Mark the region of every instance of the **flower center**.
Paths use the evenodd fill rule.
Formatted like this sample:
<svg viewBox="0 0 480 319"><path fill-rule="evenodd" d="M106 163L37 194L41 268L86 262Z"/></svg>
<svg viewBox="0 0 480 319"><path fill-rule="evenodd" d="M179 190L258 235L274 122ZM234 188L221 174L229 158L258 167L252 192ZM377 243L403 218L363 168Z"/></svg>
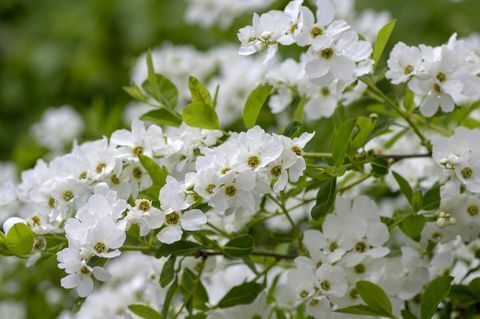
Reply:
<svg viewBox="0 0 480 319"><path fill-rule="evenodd" d="M314 307L318 305L319 304L319 300L315 298L311 300L309 304L310 306Z"/></svg>
<svg viewBox="0 0 480 319"><path fill-rule="evenodd" d="M82 266L80 270L80 273L84 275L88 275L90 274L90 270L85 266Z"/></svg>
<svg viewBox="0 0 480 319"><path fill-rule="evenodd" d="M143 173L139 167L135 167L132 172L133 175L136 179L140 179L143 175Z"/></svg>
<svg viewBox="0 0 480 319"><path fill-rule="evenodd" d="M65 202L68 202L74 198L74 193L70 190L66 190L63 194L63 198Z"/></svg>
<svg viewBox="0 0 480 319"><path fill-rule="evenodd" d="M102 172L106 167L107 166L106 163L102 163L104 162L100 163L99 163L96 168L96 173L98 174L102 173Z"/></svg>
<svg viewBox="0 0 480 319"><path fill-rule="evenodd" d="M436 77L438 81L442 83L446 81L447 78L445 73L441 72L440 72L438 73L437 73Z"/></svg>
<svg viewBox="0 0 480 319"><path fill-rule="evenodd" d="M323 96L328 96L330 95L330 91L328 87L323 87L322 89L321 87L321 92Z"/></svg>
<svg viewBox="0 0 480 319"><path fill-rule="evenodd" d="M166 223L170 225L174 225L178 224L179 220L180 220L180 216L177 212L173 212L167 215L166 214L165 220L166 218Z"/></svg>
<svg viewBox="0 0 480 319"><path fill-rule="evenodd" d="M83 171L85 172L81 172L79 176L79 179L86 179L88 175L87 172Z"/></svg>
<svg viewBox="0 0 480 319"><path fill-rule="evenodd" d="M279 165L274 166L271 170L271 172L272 176L277 177L279 177L281 175L282 167Z"/></svg>
<svg viewBox="0 0 480 319"><path fill-rule="evenodd" d="M363 243L361 240L361 242L357 242L355 246L355 251L360 252L358 253L363 253L367 250L367 246L364 241Z"/></svg>
<svg viewBox="0 0 480 319"><path fill-rule="evenodd" d="M137 210L138 209L144 212L148 212L151 208L151 202L149 200L143 199L144 200L140 200L137 206Z"/></svg>
<svg viewBox="0 0 480 319"><path fill-rule="evenodd" d="M318 36L323 35L324 32L323 29L322 29L318 27L313 27L311 30L311 34L313 38L316 38Z"/></svg>
<svg viewBox="0 0 480 319"><path fill-rule="evenodd" d="M260 158L258 156L252 155L254 156L250 156L247 161L248 166L254 169L259 166L260 162Z"/></svg>
<svg viewBox="0 0 480 319"><path fill-rule="evenodd" d="M333 49L329 48L325 48L327 49L323 49L320 53L320 55L322 58L329 59L334 55L334 53Z"/></svg>
<svg viewBox="0 0 480 319"><path fill-rule="evenodd" d="M463 178L467 180L471 178L473 174L473 172L472 168L468 167L464 167L461 171L461 174Z"/></svg>
<svg viewBox="0 0 480 319"><path fill-rule="evenodd" d="M237 190L235 186L231 185L225 187L225 193L226 195L231 197L235 195Z"/></svg>
<svg viewBox="0 0 480 319"><path fill-rule="evenodd" d="M223 168L221 171L222 176L223 175L230 171L232 169L228 167L225 167L227 168Z"/></svg>
<svg viewBox="0 0 480 319"><path fill-rule="evenodd" d="M102 242L97 242L94 246L94 250L99 254L101 254L105 252L107 248L105 244Z"/></svg>
<svg viewBox="0 0 480 319"><path fill-rule="evenodd" d="M474 216L478 215L479 211L478 206L474 205L470 205L467 209L468 214L473 217Z"/></svg>
<svg viewBox="0 0 480 319"><path fill-rule="evenodd" d="M303 152L302 148L301 148L298 146L295 145L291 147L291 150L298 156L302 156Z"/></svg>
<svg viewBox="0 0 480 319"><path fill-rule="evenodd" d="M329 246L329 250L330 252L334 252L339 246L337 242L336 241L332 241Z"/></svg>
<svg viewBox="0 0 480 319"><path fill-rule="evenodd" d="M309 293L306 289L302 289L299 293L300 298L304 299L304 298L308 297Z"/></svg>
<svg viewBox="0 0 480 319"><path fill-rule="evenodd" d="M331 287L331 283L327 280L325 280L320 283L320 288L324 291L329 291Z"/></svg>
<svg viewBox="0 0 480 319"><path fill-rule="evenodd" d="M112 184L118 185L119 183L120 185L120 181L117 175L115 174L114 174L111 176L111 180Z"/></svg>
<svg viewBox="0 0 480 319"><path fill-rule="evenodd" d="M353 299L357 299L358 297L358 292L356 288L352 288L349 293L350 298Z"/></svg>
<svg viewBox="0 0 480 319"><path fill-rule="evenodd" d="M38 226L41 225L41 218L39 216L35 215L36 216L32 216L31 219L33 224Z"/></svg>
<svg viewBox="0 0 480 319"><path fill-rule="evenodd" d="M440 84L439 86L436 82L434 85L433 83L433 88L435 92L440 93L442 92L442 90L440 86Z"/></svg>
<svg viewBox="0 0 480 319"><path fill-rule="evenodd" d="M411 74L413 72L414 68L412 65L407 65L404 69L404 74L407 75Z"/></svg>
<svg viewBox="0 0 480 319"><path fill-rule="evenodd" d="M205 189L208 194L212 194L214 190L216 187L216 185L214 184L209 184Z"/></svg>
<svg viewBox="0 0 480 319"><path fill-rule="evenodd" d="M54 208L55 206L55 199L51 197L50 197L48 201L48 203L49 207Z"/></svg>
<svg viewBox="0 0 480 319"><path fill-rule="evenodd" d="M354 270L357 274L361 274L365 273L366 269L365 265L361 263L354 266Z"/></svg>
<svg viewBox="0 0 480 319"><path fill-rule="evenodd" d="M132 153L137 156L142 155L144 151L144 148L142 146L138 146L134 148L133 147Z"/></svg>

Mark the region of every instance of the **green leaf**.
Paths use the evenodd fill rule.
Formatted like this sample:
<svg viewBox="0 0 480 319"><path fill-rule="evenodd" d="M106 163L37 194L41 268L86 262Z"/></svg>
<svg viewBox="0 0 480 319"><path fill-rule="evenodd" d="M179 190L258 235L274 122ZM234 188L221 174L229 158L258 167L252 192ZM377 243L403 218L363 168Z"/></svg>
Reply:
<svg viewBox="0 0 480 319"><path fill-rule="evenodd" d="M411 215L404 219L401 225L401 227L405 234L414 240L418 241L420 237L422 231L425 225L426 221L425 217L421 215Z"/></svg>
<svg viewBox="0 0 480 319"><path fill-rule="evenodd" d="M128 309L135 314L140 317L146 319L162 319L162 316L157 311L150 307L145 305L139 304L135 304L128 306Z"/></svg>
<svg viewBox="0 0 480 319"><path fill-rule="evenodd" d="M248 97L243 110L243 117L244 123L246 128L249 129L255 126L257 119L261 109L266 102L272 91L273 87L269 85L260 85L252 91Z"/></svg>
<svg viewBox="0 0 480 319"><path fill-rule="evenodd" d="M299 135L303 126L301 123L294 121L287 126L282 134L283 135L289 137L294 137L298 135Z"/></svg>
<svg viewBox="0 0 480 319"><path fill-rule="evenodd" d="M331 177L321 183L317 194L315 206L312 208L311 215L314 220L317 220L323 217L332 212L334 207L336 195L336 177Z"/></svg>
<svg viewBox="0 0 480 319"><path fill-rule="evenodd" d="M163 108L151 111L146 113L141 116L141 120L146 121L148 121L161 126L162 125L166 125L175 127L179 127L180 126L182 122L180 114L178 114L178 116L173 115L172 113Z"/></svg>
<svg viewBox="0 0 480 319"><path fill-rule="evenodd" d="M415 213L416 212L417 212L422 208L423 204L423 195L421 191L416 191L412 194L411 201L411 205Z"/></svg>
<svg viewBox="0 0 480 319"><path fill-rule="evenodd" d="M194 272L187 268L185 268L183 272L182 281L180 289L185 298L193 298L193 306L198 309L204 308L204 306L209 300L208 294L200 279ZM195 286L195 290L192 295L192 290Z"/></svg>
<svg viewBox="0 0 480 319"><path fill-rule="evenodd" d="M214 109L209 105L204 103L198 102L192 102L183 109L182 112L183 119L188 126L205 129L215 130L220 128L218 117Z"/></svg>
<svg viewBox="0 0 480 319"><path fill-rule="evenodd" d="M168 172L166 168L162 166L159 166L154 160L149 157L142 154L140 154L139 157L140 161L142 165L146 170L153 182L157 187L157 184L160 188L164 186L166 182L166 179L168 175Z"/></svg>
<svg viewBox="0 0 480 319"><path fill-rule="evenodd" d="M304 107L306 100L306 96L302 96L295 110L294 116L293 117L293 121L301 124L303 123L303 119Z"/></svg>
<svg viewBox="0 0 480 319"><path fill-rule="evenodd" d="M348 119L339 126L335 131L332 139L331 146L332 154L335 166L341 165L344 161L348 145L351 140L354 128L356 123L356 119Z"/></svg>
<svg viewBox="0 0 480 319"><path fill-rule="evenodd" d="M143 89L149 94L163 106L173 110L175 109L178 103L178 91L175 85L169 80L161 74L156 74L155 72L150 50L147 54L147 58L148 78L142 85Z"/></svg>
<svg viewBox="0 0 480 319"><path fill-rule="evenodd" d="M389 317L394 317L392 314L392 306L390 301L387 295L383 289L379 286L371 282L367 281L359 281L356 285L357 290L361 297L364 302L373 310L382 316Z"/></svg>
<svg viewBox="0 0 480 319"><path fill-rule="evenodd" d="M400 188L401 193L402 192L409 202L411 202L412 197L413 193L412 189L407 181L400 175L394 171L392 171L392 173L396 181Z"/></svg>
<svg viewBox="0 0 480 319"><path fill-rule="evenodd" d="M33 248L34 242L35 237L30 227L22 223L18 223L11 227L5 238L5 242L6 246L10 252L17 256L22 257L26 256L30 254Z"/></svg>
<svg viewBox="0 0 480 319"><path fill-rule="evenodd" d="M137 84L133 83L132 87L123 87L124 91L128 93L129 95L135 99L144 103L148 104L150 103L148 99L144 94Z"/></svg>
<svg viewBox="0 0 480 319"><path fill-rule="evenodd" d="M427 210L435 210L439 208L440 206L440 186L441 185L437 184L430 189L426 192L423 198L423 205L422 209Z"/></svg>
<svg viewBox="0 0 480 319"><path fill-rule="evenodd" d="M378 33L377 38L374 44L373 53L373 59L375 63L374 67L375 69L378 64L380 59L387 44L392 33L396 23L396 19L392 20L382 27Z"/></svg>
<svg viewBox="0 0 480 319"><path fill-rule="evenodd" d="M377 176L383 176L387 174L388 174L389 168L389 163L387 159L384 157L380 156L374 158L371 163L372 168L372 172Z"/></svg>
<svg viewBox="0 0 480 319"><path fill-rule="evenodd" d="M357 123L356 123L359 128L359 131L355 136L352 141L352 149L356 150L364 146L369 136L372 132L374 128L374 122L370 118L362 116L361 116L357 118Z"/></svg>
<svg viewBox="0 0 480 319"><path fill-rule="evenodd" d="M368 306L364 305L353 305L355 306L344 307L346 308L337 309L335 312L343 313L348 314L353 314L367 316L374 316L376 317L381 315L373 309Z"/></svg>
<svg viewBox="0 0 480 319"><path fill-rule="evenodd" d="M474 278L468 285L468 287L471 293L472 293L479 298L480 298L480 278Z"/></svg>
<svg viewBox="0 0 480 319"><path fill-rule="evenodd" d="M168 314L171 302L172 301L176 291L178 287L177 282L177 280L175 280L172 284L167 291L166 295L164 299L162 310L162 316L166 318L168 317Z"/></svg>
<svg viewBox="0 0 480 319"><path fill-rule="evenodd" d="M191 94L192 98L192 102L198 102L203 103L209 105L213 108L213 103L212 98L209 91L208 90L196 77L190 75L189 80L189 87Z"/></svg>
<svg viewBox="0 0 480 319"><path fill-rule="evenodd" d="M163 288L167 286L174 278L175 273L174 272L174 267L176 259L176 257L175 256L171 256L164 265L161 272L160 277L160 286Z"/></svg>
<svg viewBox="0 0 480 319"><path fill-rule="evenodd" d="M402 314L403 319L418 319L413 313L406 309L405 309L401 311L401 316Z"/></svg>
<svg viewBox="0 0 480 319"><path fill-rule="evenodd" d="M156 258L163 257L172 255L176 256L180 256L191 255L197 252L202 246L196 243L184 240L180 240L171 244L162 244L155 254Z"/></svg>
<svg viewBox="0 0 480 319"><path fill-rule="evenodd" d="M254 240L252 236L248 235L242 235L232 239L227 242L227 243L224 247L224 251L228 256L235 257L241 257L249 255L252 251L254 246Z"/></svg>
<svg viewBox="0 0 480 319"><path fill-rule="evenodd" d="M432 281L427 287L424 293L421 298L421 319L430 319L437 312L437 308L441 301L445 299L449 295L450 287L453 277L449 276L441 276Z"/></svg>
<svg viewBox="0 0 480 319"><path fill-rule="evenodd" d="M257 283L253 282L246 282L242 284L234 287L222 298L218 304L218 307L222 308L226 308L242 304L248 304L254 301L258 295L263 289L263 286Z"/></svg>
<svg viewBox="0 0 480 319"><path fill-rule="evenodd" d="M6 242L6 238L4 234L1 231L0 233L0 255L7 256L11 256L12 254L8 249Z"/></svg>

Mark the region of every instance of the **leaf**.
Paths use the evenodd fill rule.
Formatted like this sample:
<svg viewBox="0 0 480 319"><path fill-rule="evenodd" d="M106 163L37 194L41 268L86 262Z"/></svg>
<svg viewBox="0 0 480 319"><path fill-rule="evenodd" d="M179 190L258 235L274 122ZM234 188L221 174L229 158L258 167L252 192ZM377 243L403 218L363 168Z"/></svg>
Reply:
<svg viewBox="0 0 480 319"><path fill-rule="evenodd" d="M339 126L335 131L332 139L331 146L332 154L335 166L341 165L344 161L348 145L352 137L353 130L355 127L356 119L348 119Z"/></svg>
<svg viewBox="0 0 480 319"><path fill-rule="evenodd" d="M218 307L222 308L226 308L242 304L248 304L254 301L258 295L263 289L263 286L257 283L253 282L246 282L242 284L234 287L222 298L218 304Z"/></svg>
<svg viewBox="0 0 480 319"><path fill-rule="evenodd" d="M379 156L373 159L371 163L372 168L372 172L377 176L383 176L387 174L389 169L389 164L388 160L385 157Z"/></svg>
<svg viewBox="0 0 480 319"><path fill-rule="evenodd" d="M374 68L378 65L380 59L387 44L392 33L396 23L396 19L392 20L382 27L378 33L377 38L374 44L373 52Z"/></svg>
<svg viewBox="0 0 480 319"><path fill-rule="evenodd" d="M171 256L169 255L180 256L191 255L197 252L202 246L196 243L184 240L180 240L171 244L162 244L154 256L158 258L160 257Z"/></svg>
<svg viewBox="0 0 480 319"><path fill-rule="evenodd" d="M294 116L293 117L293 121L301 124L303 123L303 119L304 107L306 100L306 96L302 96L295 110Z"/></svg>
<svg viewBox="0 0 480 319"><path fill-rule="evenodd" d="M142 154L140 154L139 157L140 161L142 165L146 170L152 180L154 184L160 188L164 186L166 182L166 178L168 174L168 172L166 168L157 164L154 160L149 157Z"/></svg>
<svg viewBox="0 0 480 319"><path fill-rule="evenodd" d="M332 177L321 183L317 194L315 206L312 208L311 215L314 220L317 220L323 217L332 212L334 207L336 195L336 177Z"/></svg>
<svg viewBox="0 0 480 319"><path fill-rule="evenodd" d="M269 85L260 85L252 91L248 97L243 110L243 118L245 126L248 129L252 128L256 123L259 114L261 109L266 102L272 91L273 87Z"/></svg>
<svg viewBox="0 0 480 319"><path fill-rule="evenodd" d="M4 234L1 231L0 233L0 255L7 256L11 256L12 254L8 249L6 242L6 238Z"/></svg>
<svg viewBox="0 0 480 319"><path fill-rule="evenodd" d="M136 315L142 318L147 319L162 319L162 316L157 311L150 307L145 305L139 304L135 304L128 306L128 309Z"/></svg>
<svg viewBox="0 0 480 319"><path fill-rule="evenodd" d="M161 74L156 74L154 68L152 58L150 50L147 54L148 79L143 82L142 86L145 91L149 94L163 106L173 110L175 109L178 103L178 91L175 85L169 80Z"/></svg>
<svg viewBox="0 0 480 319"><path fill-rule="evenodd" d="M424 293L421 298L421 319L430 319L436 312L437 308L441 301L445 299L449 295L450 287L453 277L449 276L441 276L432 281L427 287Z"/></svg>
<svg viewBox="0 0 480 319"><path fill-rule="evenodd" d="M422 208L423 204L423 195L421 191L416 191L412 194L411 201L411 205L413 209L414 212L417 212Z"/></svg>
<svg viewBox="0 0 480 319"><path fill-rule="evenodd" d="M164 265L161 272L160 277L160 285L163 289L164 288L174 279L174 267L176 259L176 257L175 256L171 256Z"/></svg>
<svg viewBox="0 0 480 319"><path fill-rule="evenodd" d="M234 238L227 242L227 243L224 247L224 251L228 256L235 257L241 257L249 255L252 251L254 246L254 240L252 236L248 235L241 235L241 236Z"/></svg>
<svg viewBox="0 0 480 319"><path fill-rule="evenodd" d="M403 319L417 319L417 318L413 313L406 309L405 309L401 311L401 316L402 314Z"/></svg>
<svg viewBox="0 0 480 319"><path fill-rule="evenodd" d="M196 77L190 75L189 80L189 87L191 94L192 98L192 102L198 102L203 103L209 105L213 108L213 103L212 98L208 90Z"/></svg>
<svg viewBox="0 0 480 319"><path fill-rule="evenodd" d="M287 126L282 134L283 135L289 137L294 137L298 135L300 133L303 126L301 123L294 121Z"/></svg>
<svg viewBox="0 0 480 319"><path fill-rule="evenodd" d="M356 150L364 146L369 136L372 132L374 128L374 124L372 120L367 117L361 116L357 118L357 123L356 123L359 128L359 131L355 136L352 141L352 149Z"/></svg>
<svg viewBox="0 0 480 319"><path fill-rule="evenodd" d="M30 227L22 223L18 223L11 227L5 238L5 242L6 246L10 252L17 256L22 257L26 256L30 254L33 248L34 242L35 237Z"/></svg>
<svg viewBox="0 0 480 319"><path fill-rule="evenodd" d="M392 171L392 173L396 181L399 186L401 191L407 199L410 203L412 198L413 193L412 189L407 181L400 175L394 171Z"/></svg>
<svg viewBox="0 0 480 319"><path fill-rule="evenodd" d="M434 210L439 208L440 206L440 186L441 185L437 184L430 189L426 192L423 198L423 205L422 209L427 210Z"/></svg>
<svg viewBox="0 0 480 319"><path fill-rule="evenodd" d="M183 119L188 126L205 129L215 130L220 128L218 117L214 109L209 105L204 103L198 102L192 102L185 107L182 112Z"/></svg>
<svg viewBox="0 0 480 319"><path fill-rule="evenodd" d="M476 296L480 298L480 278L474 278L468 285L469 291Z"/></svg>
<svg viewBox="0 0 480 319"><path fill-rule="evenodd" d="M194 272L187 268L185 268L183 272L182 282L180 288L181 291L185 298L193 298L193 303L196 308L203 308L206 303L207 303L209 299L208 294L200 279ZM192 293L192 289L196 290Z"/></svg>
<svg viewBox="0 0 480 319"><path fill-rule="evenodd" d="M174 115L170 112L165 109L161 108L163 109L159 109L151 111L146 113L141 116L141 120L153 122L154 124L161 125L166 125L171 126L178 127L181 125L182 121L180 115L176 116Z"/></svg>
<svg viewBox="0 0 480 319"><path fill-rule="evenodd" d="M368 316L380 316L380 314L368 306L364 305L353 305L355 306L344 307L346 308L337 309L335 312L343 313L348 314L352 314Z"/></svg>
<svg viewBox="0 0 480 319"><path fill-rule="evenodd" d="M173 298L178 287L177 282L177 280L175 280L172 284L167 291L166 295L164 299L162 310L162 316L166 318L168 317L168 313L171 302Z"/></svg>
<svg viewBox="0 0 480 319"><path fill-rule="evenodd" d="M414 240L418 241L420 237L422 231L425 225L426 221L425 217L421 215L411 215L404 219L401 225L401 227L405 234Z"/></svg>
<svg viewBox="0 0 480 319"><path fill-rule="evenodd" d="M149 104L150 103L148 99L144 94L137 84L133 83L132 87L123 87L124 91L128 93L129 95L135 99L147 104Z"/></svg>
<svg viewBox="0 0 480 319"><path fill-rule="evenodd" d="M369 307L380 315L388 317L393 317L392 313L392 306L390 301L384 290L379 286L371 282L367 281L359 281L356 285L357 290L360 295L362 299Z"/></svg>

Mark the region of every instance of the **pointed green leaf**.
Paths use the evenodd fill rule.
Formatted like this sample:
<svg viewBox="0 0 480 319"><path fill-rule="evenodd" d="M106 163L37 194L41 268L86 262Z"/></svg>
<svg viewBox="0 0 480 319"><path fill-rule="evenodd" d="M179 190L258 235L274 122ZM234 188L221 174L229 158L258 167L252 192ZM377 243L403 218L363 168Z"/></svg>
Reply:
<svg viewBox="0 0 480 319"><path fill-rule="evenodd" d="M224 247L224 251L228 256L235 257L241 257L249 255L252 251L254 247L254 240L252 236L248 235L241 235L241 236L234 238L227 242L227 243Z"/></svg>
<svg viewBox="0 0 480 319"><path fill-rule="evenodd" d="M421 319L431 319L436 312L439 304L448 296L453 278L454 277L448 276L441 276L432 281L427 287L424 293L421 298Z"/></svg>
<svg viewBox="0 0 480 319"><path fill-rule="evenodd" d="M34 235L31 228L29 226L22 223L18 223L11 227L5 238L5 242L6 246L10 252L17 256L22 257L26 256L30 254L33 248L35 236Z"/></svg>
<svg viewBox="0 0 480 319"><path fill-rule="evenodd" d="M263 286L257 283L253 282L246 282L234 287L222 298L218 304L218 308L225 308L232 307L238 305L245 304L249 304L255 300L259 293L263 290Z"/></svg>
<svg viewBox="0 0 480 319"><path fill-rule="evenodd" d="M376 316L374 317L380 316L380 314L371 308L365 305L353 305L355 306L344 307L346 308L337 309L335 312L343 313L347 314L351 314L367 316Z"/></svg>
<svg viewBox="0 0 480 319"><path fill-rule="evenodd" d="M378 65L380 59L388 42L395 26L396 24L396 19L392 20L382 27L378 33L377 38L374 44L373 53L373 59L375 63L374 68Z"/></svg>
<svg viewBox="0 0 480 319"><path fill-rule="evenodd" d="M408 182L400 175L394 171L392 171L392 173L396 181L400 188L401 193L402 192L409 202L411 202L413 193L413 191Z"/></svg>
<svg viewBox="0 0 480 319"><path fill-rule="evenodd" d="M182 112L182 116L185 122L188 126L200 128L205 129L215 130L220 128L218 117L214 109L209 105L204 103L198 102L193 102L188 105L184 108Z"/></svg>
<svg viewBox="0 0 480 319"><path fill-rule="evenodd" d="M356 285L357 290L360 296L365 303L373 310L382 316L389 317L393 317L392 312L392 305L387 295L383 289L379 286L371 282L367 281L359 281Z"/></svg>
<svg viewBox="0 0 480 319"><path fill-rule="evenodd" d="M440 186L441 185L437 184L430 189L426 192L423 198L423 205L422 209L427 210L435 210L439 208L440 206Z"/></svg>
<svg viewBox="0 0 480 319"><path fill-rule="evenodd" d="M145 305L139 304L135 304L128 306L128 309L136 315L142 318L147 319L162 319L162 316L157 311L150 307Z"/></svg>
<svg viewBox="0 0 480 319"><path fill-rule="evenodd" d="M425 225L426 221L425 217L421 215L410 215L404 220L403 221L401 225L401 229L405 232L404 233L414 240L419 240L420 236L420 235Z"/></svg>
<svg viewBox="0 0 480 319"><path fill-rule="evenodd" d="M266 102L272 91L273 87L269 85L260 85L255 89L251 92L247 99L246 103L243 110L243 117L244 123L246 128L249 129L255 126L257 119L261 109Z"/></svg>
<svg viewBox="0 0 480 319"><path fill-rule="evenodd" d="M198 102L203 103L209 105L213 107L213 103L212 98L208 90L196 77L190 75L189 80L189 87L191 94L192 98L192 102Z"/></svg>
<svg viewBox="0 0 480 319"><path fill-rule="evenodd" d="M171 256L164 265L161 272L160 277L160 286L163 288L167 286L174 278L174 267L176 259L176 257L175 256Z"/></svg>
<svg viewBox="0 0 480 319"><path fill-rule="evenodd" d="M180 240L171 244L162 244L155 254L156 258L169 256L171 255L178 256L192 255L201 249L202 247L201 245L196 243L184 240Z"/></svg>
<svg viewBox="0 0 480 319"><path fill-rule="evenodd" d="M166 168L157 164L154 160L149 157L142 154L140 154L139 157L140 161L142 165L146 170L152 180L154 184L154 185L159 186L159 189L165 185L167 176L168 176L168 172Z"/></svg>
<svg viewBox="0 0 480 319"><path fill-rule="evenodd" d="M311 215L314 220L317 220L323 217L332 212L334 207L336 195L336 178L333 177L328 179L321 183L317 194L315 206L312 208Z"/></svg>
<svg viewBox="0 0 480 319"><path fill-rule="evenodd" d="M179 115L177 116L173 115L172 113L163 108L151 111L146 113L141 116L141 120L146 121L148 121L161 126L164 125L176 127L178 127L181 125L182 121L180 114L176 113Z"/></svg>
<svg viewBox="0 0 480 319"><path fill-rule="evenodd" d="M339 166L344 162L347 149L350 141L351 141L354 128L356 123L356 119L348 119L339 126L335 131L332 139L331 146L332 154L335 166Z"/></svg>

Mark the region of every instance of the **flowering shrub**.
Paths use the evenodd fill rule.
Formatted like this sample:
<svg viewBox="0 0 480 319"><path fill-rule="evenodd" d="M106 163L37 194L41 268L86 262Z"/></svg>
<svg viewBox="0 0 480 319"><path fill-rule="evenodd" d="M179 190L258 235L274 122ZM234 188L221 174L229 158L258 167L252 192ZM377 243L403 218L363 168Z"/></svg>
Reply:
<svg viewBox="0 0 480 319"><path fill-rule="evenodd" d="M81 306L76 312L64 311L61 318L357 318L475 318L480 290L478 251L480 243L480 176L478 115L480 51L474 42L451 37L446 44L436 47L396 44L387 59L387 69L380 68L382 56L396 21L385 22L385 14L376 17L386 23L372 35L328 0L317 0L315 7L293 0L283 9L253 15L252 25L239 29L239 57L228 46L203 53L184 47L165 47L144 55L134 73L135 83L124 90L137 100L128 113L132 128L116 130L111 136L81 144L74 142L70 153L58 154L85 126L68 108L48 112L32 132L54 152L49 161L39 160L34 168L21 172L21 181L16 181L11 167L5 166L0 197L0 210L7 215L0 238L0 254L21 258L31 267L41 267L48 258L56 258L62 288L75 289ZM225 27L236 13L261 6L254 1L231 8L230 16L201 19L207 3L191 0L190 19L210 26L216 22ZM302 52L298 59L280 59L281 46L296 46ZM261 126L265 112L270 118L270 125ZM233 129L240 121L245 129Z"/></svg>

